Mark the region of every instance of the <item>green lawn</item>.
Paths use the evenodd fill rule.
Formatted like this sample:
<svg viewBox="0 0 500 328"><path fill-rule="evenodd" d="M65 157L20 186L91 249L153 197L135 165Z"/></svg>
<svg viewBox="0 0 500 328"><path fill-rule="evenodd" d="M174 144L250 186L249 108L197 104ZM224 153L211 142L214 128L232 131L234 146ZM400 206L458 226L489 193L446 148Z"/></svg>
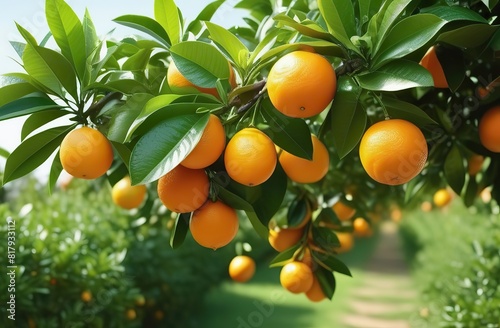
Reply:
<svg viewBox="0 0 500 328"><path fill-rule="evenodd" d="M286 327L306 327L315 328L338 327L338 323L342 314L347 311L347 304L346 299L349 294L349 290L363 279L361 267L370 256L377 238L372 238L368 240L359 240L351 253L341 258L350 266L354 278L336 274L337 282L336 293L332 301L324 301L320 303L312 303L303 294L295 295L283 289L279 282L280 268L267 268L270 258L260 262L255 276L251 281L245 284L240 284L229 281L225 282L218 288L209 293L206 299L206 305L199 317L200 327L208 328L215 327L229 327L240 328L259 327L263 328Z"/></svg>

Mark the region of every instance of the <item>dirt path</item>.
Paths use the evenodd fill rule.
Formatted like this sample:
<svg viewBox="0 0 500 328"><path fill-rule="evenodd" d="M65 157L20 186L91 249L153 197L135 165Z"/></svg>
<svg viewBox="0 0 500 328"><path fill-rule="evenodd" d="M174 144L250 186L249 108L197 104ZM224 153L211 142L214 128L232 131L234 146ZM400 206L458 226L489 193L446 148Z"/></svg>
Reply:
<svg viewBox="0 0 500 328"><path fill-rule="evenodd" d="M346 314L342 320L346 328L407 328L411 327L409 320L416 309L416 301L417 295L402 253L400 240L397 231L397 226L392 222L385 222L381 228L381 235L373 256L368 263L360 285L353 292L349 300L350 313Z"/></svg>

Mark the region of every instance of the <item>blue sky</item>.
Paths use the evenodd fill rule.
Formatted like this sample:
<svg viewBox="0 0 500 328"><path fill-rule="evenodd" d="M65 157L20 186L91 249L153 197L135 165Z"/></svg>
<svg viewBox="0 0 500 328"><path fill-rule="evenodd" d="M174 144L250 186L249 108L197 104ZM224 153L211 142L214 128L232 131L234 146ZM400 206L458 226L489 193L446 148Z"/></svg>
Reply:
<svg viewBox="0 0 500 328"><path fill-rule="evenodd" d="M13 40L22 41L15 26L15 21L31 32L37 40L41 40L49 30L45 21L44 0L4 0L0 15L0 74L23 71L12 58L18 58L8 41ZM113 35L117 38L133 34L134 30L116 24L111 20L121 15L130 14L143 15L153 17L154 0L122 0L118 1L108 0L67 0L79 17L82 17L87 7L96 27L98 34L103 35L114 29ZM7 121L0 121L0 147L10 151L14 150L20 143L20 131L25 118L20 118ZM237 0L227 0L226 4L222 5L214 17L214 22L223 26L230 26L235 24L242 13L234 10L231 6L238 2ZM187 20L191 21L212 0L177 0L176 2ZM0 169L4 168L5 162L0 156ZM46 167L41 169L46 170Z"/></svg>

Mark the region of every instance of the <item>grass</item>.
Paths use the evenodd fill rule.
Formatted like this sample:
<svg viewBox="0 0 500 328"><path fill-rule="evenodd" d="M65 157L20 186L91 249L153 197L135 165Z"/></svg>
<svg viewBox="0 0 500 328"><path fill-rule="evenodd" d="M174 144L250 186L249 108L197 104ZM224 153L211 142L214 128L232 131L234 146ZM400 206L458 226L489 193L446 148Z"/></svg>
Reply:
<svg viewBox="0 0 500 328"><path fill-rule="evenodd" d="M312 327L316 328L331 327L338 327L341 316L349 310L346 300L349 296L349 292L363 279L362 267L372 254L376 238L357 240L357 244L351 252L340 257L350 267L353 278L336 273L337 285L336 292L332 301L325 301L318 303L312 303L303 294L295 295L283 289L279 282L280 268L268 268L270 257L259 263L255 277L249 282L245 284L239 284L229 281L223 283L221 287L213 290L207 297L205 301L206 305L199 317L200 327L208 328L215 327L231 327L240 328L259 327L263 328L270 327Z"/></svg>

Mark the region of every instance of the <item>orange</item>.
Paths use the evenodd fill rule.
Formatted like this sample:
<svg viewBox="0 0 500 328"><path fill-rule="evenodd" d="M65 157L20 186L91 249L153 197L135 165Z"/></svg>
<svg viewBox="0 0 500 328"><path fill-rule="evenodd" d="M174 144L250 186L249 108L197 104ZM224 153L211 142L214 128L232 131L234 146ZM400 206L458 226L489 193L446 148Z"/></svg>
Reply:
<svg viewBox="0 0 500 328"><path fill-rule="evenodd" d="M283 287L289 291L296 294L301 293L307 292L312 286L313 282L313 274L311 268L305 264L297 261L293 261L284 265L281 270L280 275L280 282Z"/></svg>
<svg viewBox="0 0 500 328"><path fill-rule="evenodd" d="M428 201L424 201L421 205L421 210L424 212L430 212L432 209L432 203Z"/></svg>
<svg viewBox="0 0 500 328"><path fill-rule="evenodd" d="M339 220L343 221L347 221L351 219L355 214L356 210L340 201L337 201L332 207L332 209L335 213Z"/></svg>
<svg viewBox="0 0 500 328"><path fill-rule="evenodd" d="M480 155L476 154L474 154L469 158L468 163L468 172L470 176L474 176L481 171L484 161L484 157Z"/></svg>
<svg viewBox="0 0 500 328"><path fill-rule="evenodd" d="M220 98L216 88L206 88L200 87L194 84L184 77L178 69L172 60L167 71L167 81L169 86L173 93L178 94L190 94L199 92L209 94L215 96L213 97ZM236 87L236 78L234 72L232 68L229 63L230 69L230 76L229 81L232 88Z"/></svg>
<svg viewBox="0 0 500 328"><path fill-rule="evenodd" d="M133 309L128 309L126 312L126 317L128 320L132 320L136 319L137 315L136 311Z"/></svg>
<svg viewBox="0 0 500 328"><path fill-rule="evenodd" d="M191 212L201 207L207 200L209 193L209 181L208 177L203 169L191 169L179 165L173 169L158 180L157 190L159 198L164 205L170 210L179 213L184 213Z"/></svg>
<svg viewBox="0 0 500 328"><path fill-rule="evenodd" d="M271 139L263 132L255 128L244 128L236 133L230 140L227 145L224 155L225 168L229 176L237 182L249 186L255 186L263 183L270 178L274 171L277 163L277 156L275 146Z"/></svg>
<svg viewBox="0 0 500 328"><path fill-rule="evenodd" d="M232 279L237 282L245 282L249 280L254 276L256 268L255 261L251 257L243 255L235 256L231 261L229 265L229 274Z"/></svg>
<svg viewBox="0 0 500 328"><path fill-rule="evenodd" d="M421 172L426 162L428 153L427 143L423 134L417 126L405 120L397 119L391 119L376 123L369 128L362 137L359 148L359 153L362 165L369 176L376 181L383 184L392 185L400 185L409 181Z"/></svg>
<svg viewBox="0 0 500 328"><path fill-rule="evenodd" d="M81 300L86 303L90 302L92 299L92 293L90 291L86 290L82 292L80 298L81 296Z"/></svg>
<svg viewBox="0 0 500 328"><path fill-rule="evenodd" d="M115 204L125 209L131 209L139 207L142 203L147 193L147 189L145 185L140 185L132 186L131 183L130 177L126 176L119 181L113 186L112 191L112 199Z"/></svg>
<svg viewBox="0 0 500 328"><path fill-rule="evenodd" d="M328 172L330 160L328 151L325 145L315 136L311 134L313 149L313 157L311 161L291 154L284 150L282 152L279 158L279 161L288 177L293 181L300 183L313 183L322 179Z"/></svg>
<svg viewBox="0 0 500 328"><path fill-rule="evenodd" d="M95 129L85 126L69 132L63 140L60 147L60 160L63 167L66 172L75 177L85 179L94 179L104 175L111 166L113 159L113 152L112 145L102 133Z"/></svg>
<svg viewBox="0 0 500 328"><path fill-rule="evenodd" d="M326 299L326 297L319 282L317 278L313 276L313 283L311 287L305 294L308 299L313 302L319 302L325 299Z"/></svg>
<svg viewBox="0 0 500 328"><path fill-rule="evenodd" d="M203 206L194 212L190 221L190 231L195 241L202 246L213 249L215 250L228 244L232 241L238 232L239 224L237 213L234 209L219 201L213 202L208 200Z"/></svg>
<svg viewBox="0 0 500 328"><path fill-rule="evenodd" d="M481 119L479 125L479 135L481 143L484 147L491 151L496 153L500 153L500 105L497 105L486 112Z"/></svg>
<svg viewBox="0 0 500 328"><path fill-rule="evenodd" d="M304 233L303 229L282 229L278 230L269 230L268 240L270 244L276 251L281 252L297 244L301 239Z"/></svg>
<svg viewBox="0 0 500 328"><path fill-rule="evenodd" d="M301 262L307 265L311 268L313 268L315 264L312 255L311 250L307 247L305 247L303 252L301 260Z"/></svg>
<svg viewBox="0 0 500 328"><path fill-rule="evenodd" d="M180 163L184 166L193 169L199 169L207 167L215 162L221 156L226 144L226 138L224 128L219 118L215 115L211 114L208 122L202 134L201 138L197 144L184 160Z"/></svg>
<svg viewBox="0 0 500 328"><path fill-rule="evenodd" d="M448 83L442 67L438 59L436 54L436 50L435 46L431 46L421 60L420 64L430 72L433 78L435 88L448 88Z"/></svg>
<svg viewBox="0 0 500 328"><path fill-rule="evenodd" d="M268 95L275 108L282 113L290 117L306 118L314 116L322 112L331 102L336 94L337 82L335 72L331 64L322 56L318 54L305 51L295 51L285 55L276 62L272 67L268 75L267 84Z"/></svg>
<svg viewBox="0 0 500 328"><path fill-rule="evenodd" d="M402 218L402 211L397 207L395 207L391 209L390 216L391 220L395 222L400 222Z"/></svg>
<svg viewBox="0 0 500 328"><path fill-rule="evenodd" d="M354 235L358 237L366 237L371 235L372 234L372 230L370 225L364 218L360 217L359 217L354 220L353 225L354 231Z"/></svg>
<svg viewBox="0 0 500 328"><path fill-rule="evenodd" d="M343 232L336 232L338 238L340 243L340 247L336 248L337 253L343 253L347 252L353 248L354 244L354 239L352 234L351 233Z"/></svg>
<svg viewBox="0 0 500 328"><path fill-rule="evenodd" d="M444 188L437 191L436 191L433 197L433 201L436 206L439 207L443 207L449 204L452 200L452 195L450 191Z"/></svg>

